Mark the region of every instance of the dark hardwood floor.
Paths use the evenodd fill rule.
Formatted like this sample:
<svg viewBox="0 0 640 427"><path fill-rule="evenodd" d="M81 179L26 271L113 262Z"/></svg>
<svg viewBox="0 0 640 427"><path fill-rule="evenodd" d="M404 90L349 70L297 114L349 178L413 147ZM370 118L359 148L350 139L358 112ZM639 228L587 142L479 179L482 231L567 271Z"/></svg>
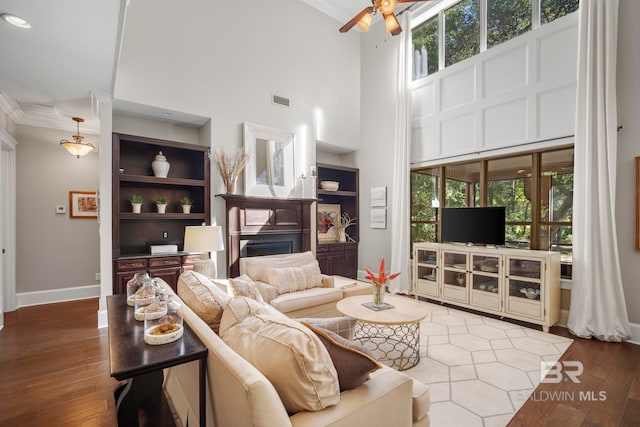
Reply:
<svg viewBox="0 0 640 427"><path fill-rule="evenodd" d="M117 382L109 376L108 333L106 329L97 329L98 299L76 301L23 308L5 315L5 327L0 333L0 426L23 426L72 427L115 426L115 408L112 391ZM560 360L583 362L584 372L579 376L580 384L565 380L557 384L541 384L528 401L510 422L509 427L548 426L576 427L613 426L640 426L640 347L632 344L615 344L574 338L563 328L554 327L551 332L576 339Z"/></svg>
<svg viewBox="0 0 640 427"><path fill-rule="evenodd" d="M89 299L76 301L22 308L5 314L5 327L0 332L0 426L59 426L72 427L115 426L115 408L113 390L118 382L110 377L107 329L97 329L98 299Z"/></svg>

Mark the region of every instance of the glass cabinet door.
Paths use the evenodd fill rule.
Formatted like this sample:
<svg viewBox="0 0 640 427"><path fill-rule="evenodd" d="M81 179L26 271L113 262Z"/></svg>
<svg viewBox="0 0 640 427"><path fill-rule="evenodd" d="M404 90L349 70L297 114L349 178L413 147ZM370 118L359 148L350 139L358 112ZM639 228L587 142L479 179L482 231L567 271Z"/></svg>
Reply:
<svg viewBox="0 0 640 427"><path fill-rule="evenodd" d="M509 256L506 263L507 271L507 286L508 294L506 311L512 313L527 316L532 318L539 319L543 317L543 294L542 281L544 274L544 261L537 259L531 259Z"/></svg>
<svg viewBox="0 0 640 427"><path fill-rule="evenodd" d="M471 290L470 303L472 304L490 308L494 310L500 310L502 294L501 289L501 256L478 254L472 254L471 267Z"/></svg>
<svg viewBox="0 0 640 427"><path fill-rule="evenodd" d="M438 251L424 248L415 248L414 257L416 281L416 291L419 295L438 296Z"/></svg>
<svg viewBox="0 0 640 427"><path fill-rule="evenodd" d="M467 291L469 283L468 261L469 255L468 253L449 251L442 251L443 264L442 283L442 296L457 301L468 302L468 293Z"/></svg>

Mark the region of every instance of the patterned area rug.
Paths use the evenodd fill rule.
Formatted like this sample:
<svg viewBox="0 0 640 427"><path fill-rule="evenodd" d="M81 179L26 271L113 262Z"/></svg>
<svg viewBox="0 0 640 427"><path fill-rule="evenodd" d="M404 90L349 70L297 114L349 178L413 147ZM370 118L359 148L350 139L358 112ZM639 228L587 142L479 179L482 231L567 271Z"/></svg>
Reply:
<svg viewBox="0 0 640 427"><path fill-rule="evenodd" d="M540 361L556 362L570 345L572 340L515 324L425 302L431 309L426 319L421 322L421 359L419 365L404 372L413 378L430 386L432 405L430 413L432 427L493 427L506 426L509 421L530 396L540 382Z"/></svg>

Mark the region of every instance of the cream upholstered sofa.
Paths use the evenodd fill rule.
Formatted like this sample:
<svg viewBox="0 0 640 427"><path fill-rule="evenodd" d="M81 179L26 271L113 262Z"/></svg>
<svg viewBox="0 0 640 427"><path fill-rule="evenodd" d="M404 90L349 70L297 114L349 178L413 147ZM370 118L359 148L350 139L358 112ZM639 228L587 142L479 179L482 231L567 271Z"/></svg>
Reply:
<svg viewBox="0 0 640 427"><path fill-rule="evenodd" d="M371 285L357 281L340 279L321 274L315 257L311 251L281 255L274 255L240 258L240 273L249 276L256 284L265 302L290 317L329 317L342 315L336 308L337 302L348 296L367 294L371 293ZM290 292L281 293L278 287L273 284L273 272L305 267L310 266L317 270L322 286Z"/></svg>
<svg viewBox="0 0 640 427"><path fill-rule="evenodd" d="M320 426L347 427L363 426L374 427L399 427L403 426L428 427L430 422L428 413L430 406L429 389L423 384L415 382L405 374L386 367L373 372L368 380L356 388L341 392L338 403L318 411L301 411L290 415L274 386L260 371L231 348L188 306L183 302L184 321L207 347L206 425L218 427L253 427ZM197 389L198 363L192 362L165 370L165 389L180 423L191 426L199 425L198 415L199 411ZM167 289L169 293L175 295L167 284L158 279L161 286ZM284 317L270 306L265 304L266 308ZM180 298L173 296L180 302Z"/></svg>

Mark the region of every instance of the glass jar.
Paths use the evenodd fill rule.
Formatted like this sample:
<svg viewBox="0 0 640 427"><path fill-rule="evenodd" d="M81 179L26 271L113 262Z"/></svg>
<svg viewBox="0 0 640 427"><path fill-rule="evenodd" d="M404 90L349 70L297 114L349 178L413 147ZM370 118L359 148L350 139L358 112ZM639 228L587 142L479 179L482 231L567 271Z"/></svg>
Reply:
<svg viewBox="0 0 640 427"><path fill-rule="evenodd" d="M136 299L134 309L134 316L136 320L140 321L144 321L147 314L152 318L159 318L166 315L167 311L166 302L161 302L160 296L156 295L151 299Z"/></svg>
<svg viewBox="0 0 640 427"><path fill-rule="evenodd" d="M160 317L156 316L150 311L145 311L144 316L144 342L151 345L159 345L169 343L177 340L181 338L183 334L183 319L182 306L170 297L166 302L159 302L166 307L166 314Z"/></svg>
<svg viewBox="0 0 640 427"><path fill-rule="evenodd" d="M143 284L147 281L151 279L148 273L144 272L145 273L135 273L134 277L127 282L127 305L131 306L135 306L135 294Z"/></svg>

